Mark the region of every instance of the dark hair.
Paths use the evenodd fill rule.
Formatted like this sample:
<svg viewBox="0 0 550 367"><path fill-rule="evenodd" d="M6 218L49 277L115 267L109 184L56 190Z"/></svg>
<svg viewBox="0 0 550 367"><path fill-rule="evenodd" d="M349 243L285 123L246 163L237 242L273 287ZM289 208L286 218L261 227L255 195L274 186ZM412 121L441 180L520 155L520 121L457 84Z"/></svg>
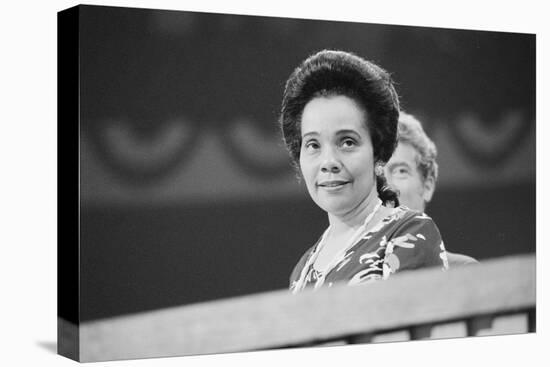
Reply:
<svg viewBox="0 0 550 367"><path fill-rule="evenodd" d="M317 96L344 95L356 101L366 112L367 118L366 126L371 136L375 163L384 164L390 159L397 144L397 125L399 114L399 99L390 76L386 71L377 65L349 52L329 50L323 50L309 57L293 71L286 83L279 122L287 149L290 155L294 167L299 170L299 164L301 144L301 123L302 113L307 103ZM396 202L398 196L385 185L385 178L377 175L377 187L380 198L385 202L389 200Z"/></svg>

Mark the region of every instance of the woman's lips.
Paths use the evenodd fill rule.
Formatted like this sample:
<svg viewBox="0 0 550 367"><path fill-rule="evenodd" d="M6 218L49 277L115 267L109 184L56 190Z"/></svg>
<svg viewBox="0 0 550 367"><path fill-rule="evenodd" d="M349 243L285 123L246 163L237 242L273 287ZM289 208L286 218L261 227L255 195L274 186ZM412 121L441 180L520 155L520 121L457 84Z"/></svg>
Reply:
<svg viewBox="0 0 550 367"><path fill-rule="evenodd" d="M343 187L350 182L348 181L338 180L334 180L332 181L324 181L318 184L317 186L322 188L326 190L332 191L337 190Z"/></svg>

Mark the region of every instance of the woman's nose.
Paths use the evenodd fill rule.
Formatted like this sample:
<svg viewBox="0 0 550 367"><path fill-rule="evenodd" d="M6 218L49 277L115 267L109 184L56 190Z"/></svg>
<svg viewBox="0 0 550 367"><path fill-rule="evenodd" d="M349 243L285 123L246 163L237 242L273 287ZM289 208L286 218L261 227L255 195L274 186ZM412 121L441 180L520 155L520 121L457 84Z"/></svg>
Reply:
<svg viewBox="0 0 550 367"><path fill-rule="evenodd" d="M335 154L327 153L325 156L321 165L321 171L327 173L336 173L340 171L341 169L341 164L339 160L333 155Z"/></svg>

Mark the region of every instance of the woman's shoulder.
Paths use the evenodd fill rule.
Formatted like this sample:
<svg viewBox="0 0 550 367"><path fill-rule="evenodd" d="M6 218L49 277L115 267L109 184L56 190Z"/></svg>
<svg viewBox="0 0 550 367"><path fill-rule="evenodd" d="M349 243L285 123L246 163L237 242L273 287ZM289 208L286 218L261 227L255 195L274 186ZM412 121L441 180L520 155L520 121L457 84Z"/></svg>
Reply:
<svg viewBox="0 0 550 367"><path fill-rule="evenodd" d="M430 216L425 213L413 210L405 206L401 206L392 209L390 214L383 220L385 223L384 230L381 231L384 237L388 241L398 243L411 240L418 241L421 246L417 247L417 250L424 249L431 247L438 248L443 248L443 243L440 232L437 226Z"/></svg>
<svg viewBox="0 0 550 367"><path fill-rule="evenodd" d="M413 218L422 219L432 219L426 213L411 209L406 206L402 205L391 209L393 213L389 214L395 216L399 219L405 220L409 220Z"/></svg>
<svg viewBox="0 0 550 367"><path fill-rule="evenodd" d="M420 223L426 221L432 222L432 219L424 213L413 210L405 206L401 206L397 207L391 208L386 208L385 212L381 220L377 224L371 231L376 232L381 230L384 232L393 232L403 226L411 225L409 224L414 223Z"/></svg>
<svg viewBox="0 0 550 367"><path fill-rule="evenodd" d="M412 210L406 207L400 207L396 209L395 215L399 218L388 237L388 241L386 247L386 258L389 267L388 271L392 273L398 270L416 269L422 267L439 266L443 269L448 269L448 263L444 246L439 230L431 217L424 213Z"/></svg>
<svg viewBox="0 0 550 367"><path fill-rule="evenodd" d="M396 207L392 215L395 224L392 228L392 232L396 235L402 234L413 231L430 234L430 237L434 236L440 240L440 235L438 227L430 216L423 212L413 210L405 206ZM392 218L388 219L392 221Z"/></svg>
<svg viewBox="0 0 550 367"><path fill-rule="evenodd" d="M405 206L399 206L391 209L390 213L385 217L383 221L387 223L395 223L396 227L404 225L409 225L413 223L416 223L420 225L424 224L431 225L435 225L434 221L430 216L423 212L417 211L409 208Z"/></svg>

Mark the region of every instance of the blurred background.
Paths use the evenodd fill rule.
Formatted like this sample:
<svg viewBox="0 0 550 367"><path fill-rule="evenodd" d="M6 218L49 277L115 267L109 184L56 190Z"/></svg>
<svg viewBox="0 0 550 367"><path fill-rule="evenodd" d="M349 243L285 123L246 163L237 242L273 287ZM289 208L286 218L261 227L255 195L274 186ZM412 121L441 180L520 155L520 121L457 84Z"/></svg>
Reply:
<svg viewBox="0 0 550 367"><path fill-rule="evenodd" d="M436 221L448 249L480 260L535 251L535 35L520 34L183 12L83 6L80 14L81 70L80 119L81 321L288 287L288 275L302 253L316 241L327 225L326 215L313 203L291 167L276 123L285 81L291 72L306 56L325 48L349 50L379 64L392 73L405 110L419 118L439 149L440 178L427 212Z"/></svg>

